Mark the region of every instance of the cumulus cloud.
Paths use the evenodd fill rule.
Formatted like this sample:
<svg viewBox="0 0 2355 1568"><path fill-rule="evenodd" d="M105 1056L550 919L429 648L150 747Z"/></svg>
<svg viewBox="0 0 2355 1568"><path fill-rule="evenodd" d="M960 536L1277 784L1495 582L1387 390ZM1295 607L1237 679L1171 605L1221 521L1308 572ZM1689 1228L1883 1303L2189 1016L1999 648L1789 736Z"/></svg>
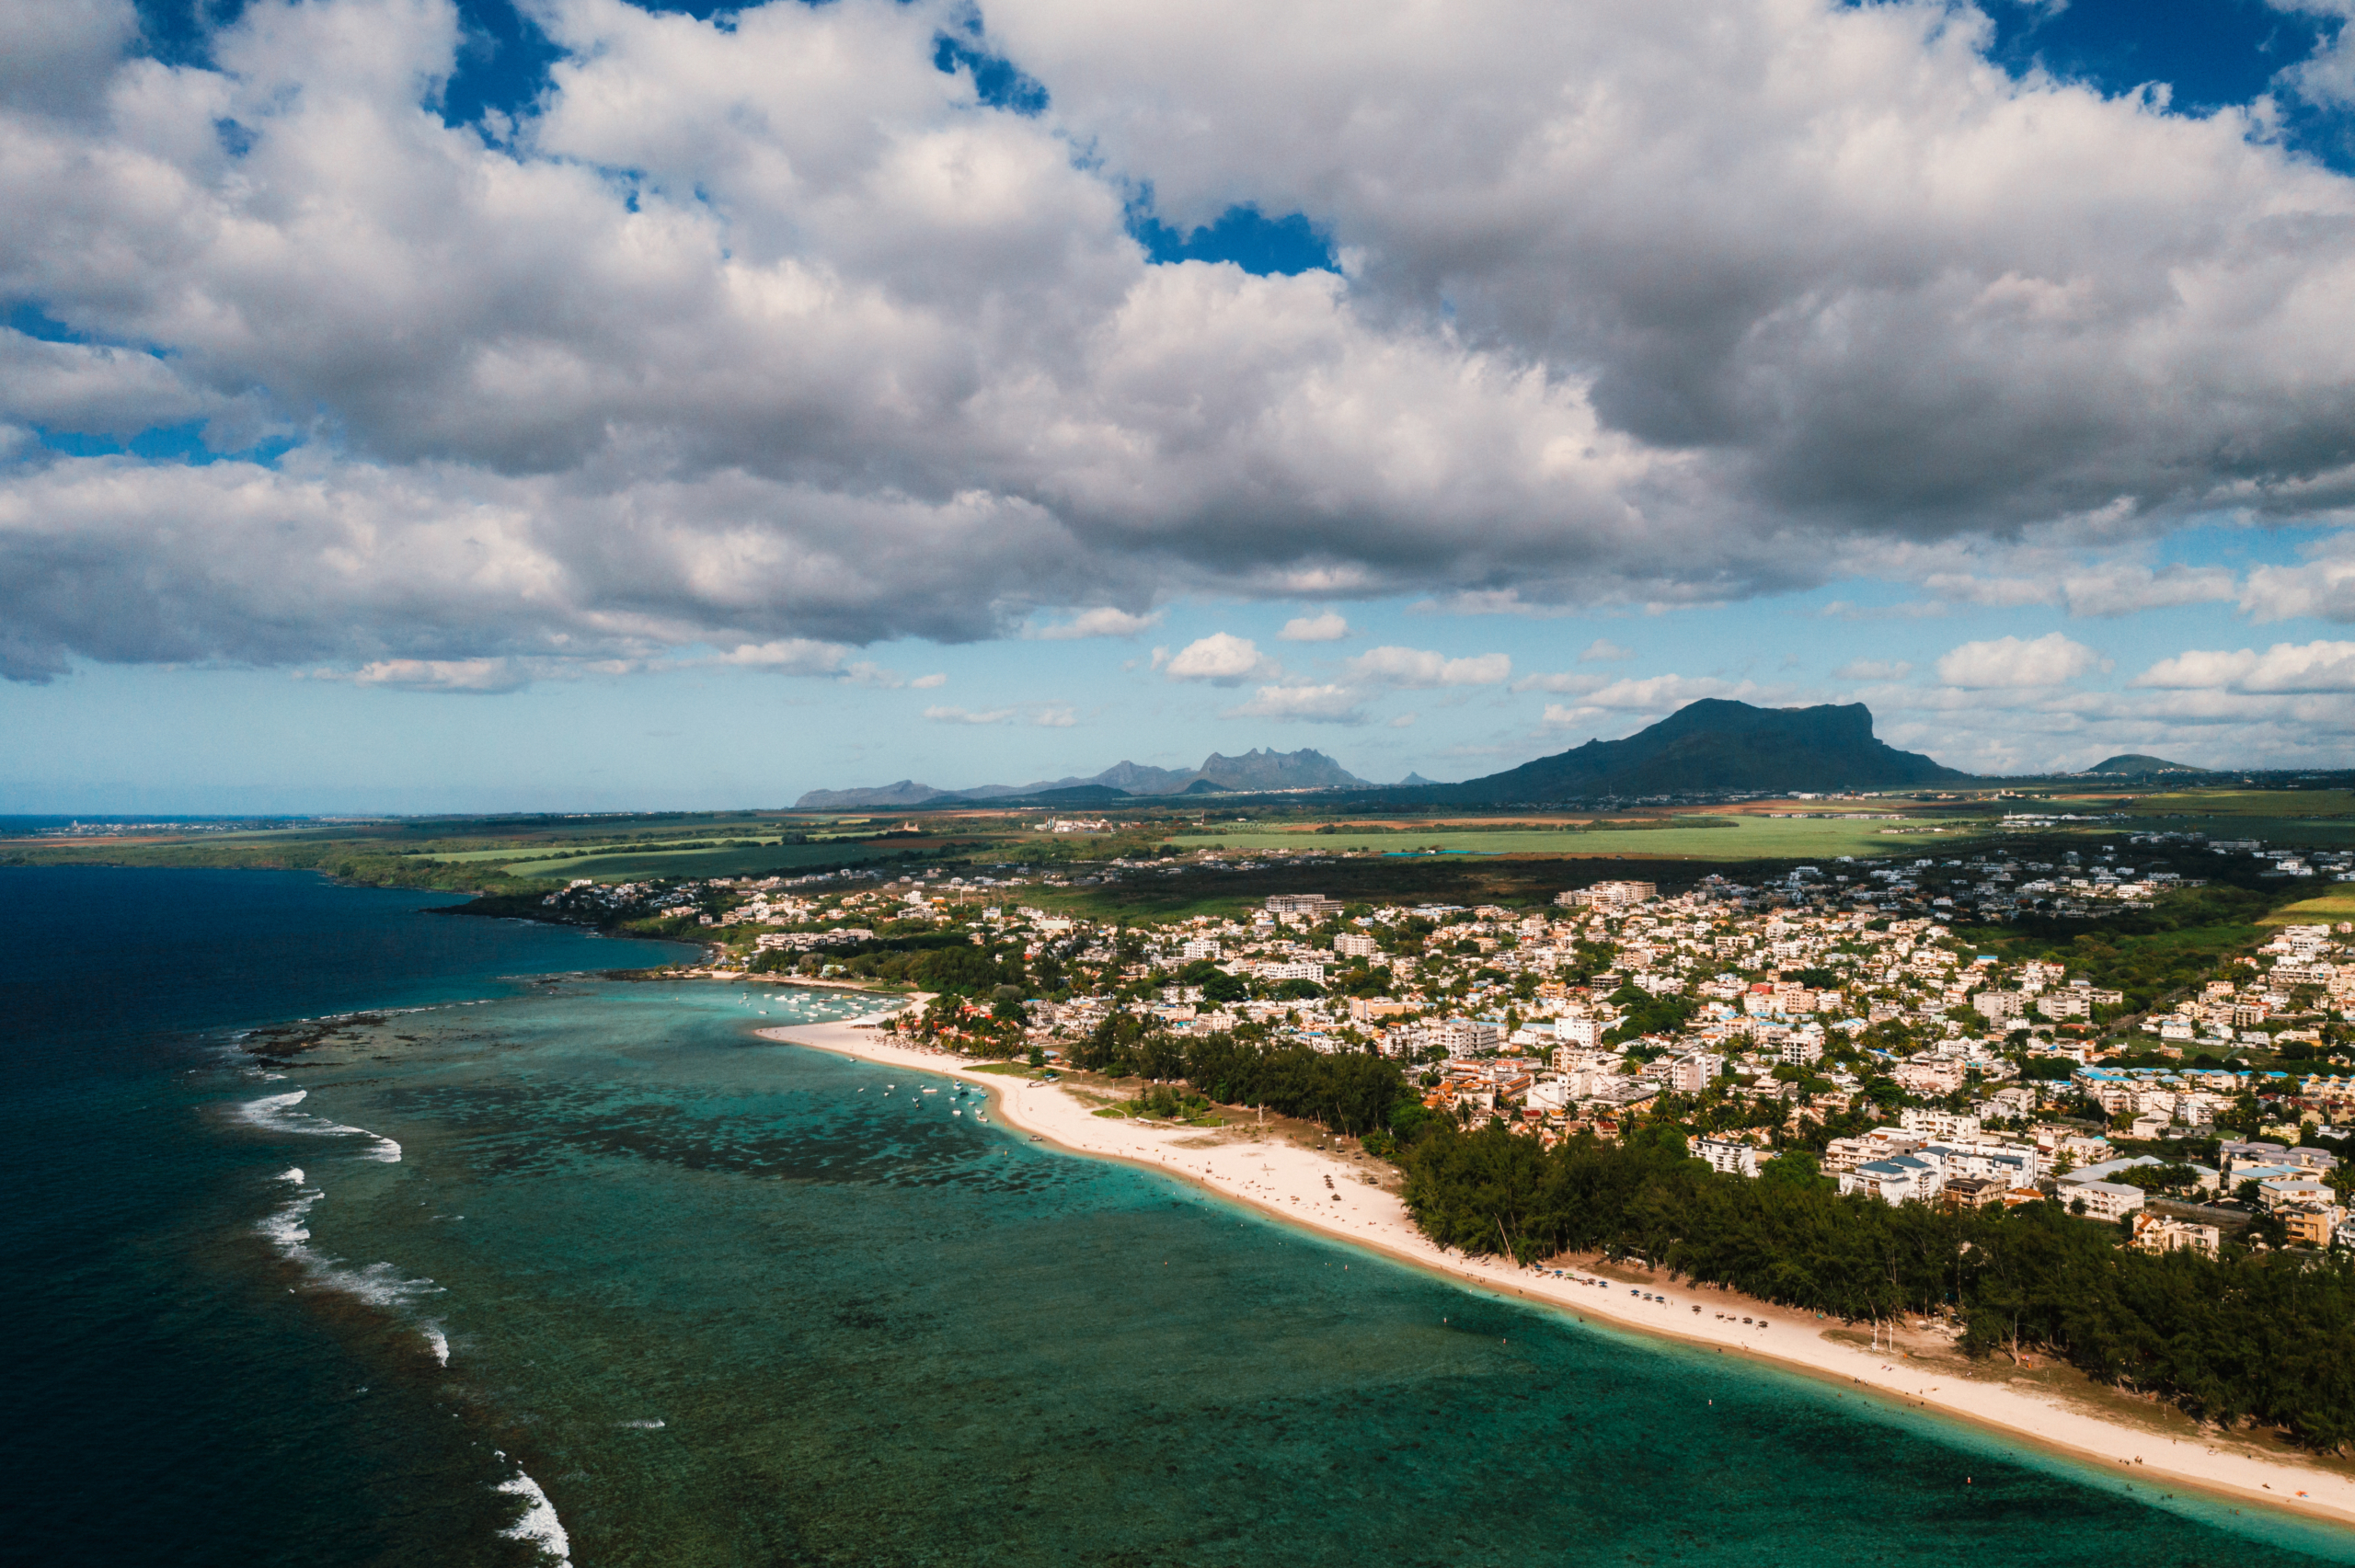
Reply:
<svg viewBox="0 0 2355 1568"><path fill-rule="evenodd" d="M1661 717L1695 701L1710 697L1752 702L1770 706L1792 693L1764 687L1747 680L1734 681L1714 677L1693 677L1672 674L1598 683L1584 691L1582 700L1575 704L1547 704L1541 723L1549 727L1589 725L1607 715Z"/></svg>
<svg viewBox="0 0 2355 1568"><path fill-rule="evenodd" d="M2307 560L2294 565L2258 567L2249 572L2239 605L2256 621L2269 622L2300 617L2315 617L2342 624L2355 623L2355 535L2340 533L2306 549Z"/></svg>
<svg viewBox="0 0 2355 1568"><path fill-rule="evenodd" d="M1287 621L1279 635L1281 640L1295 642L1323 642L1341 640L1352 635L1348 622L1341 613L1328 610L1313 616L1299 617Z"/></svg>
<svg viewBox="0 0 2355 1568"><path fill-rule="evenodd" d="M1620 662L1634 657L1633 650L1619 646L1604 638L1597 638L1578 655L1579 662Z"/></svg>
<svg viewBox="0 0 2355 1568"><path fill-rule="evenodd" d="M346 677L332 671L318 672L328 679L348 679L355 684L410 691L492 694L516 691L530 683L530 675L512 661L495 658L460 660L395 659L372 661Z"/></svg>
<svg viewBox="0 0 2355 1568"><path fill-rule="evenodd" d="M1222 632L1200 638L1165 660L1156 656L1155 663L1173 680L1204 681L1217 685L1235 685L1253 676L1278 673L1277 668L1260 653L1252 641Z"/></svg>
<svg viewBox="0 0 2355 1568"><path fill-rule="evenodd" d="M2160 662L2135 678L2133 686L2193 691L2220 691L2265 695L2355 692L2355 642L2319 640L2303 645L2275 644L2261 654L2248 648L2234 651L2189 651Z"/></svg>
<svg viewBox="0 0 2355 1568"><path fill-rule="evenodd" d="M1037 640L1074 640L1089 638L1132 636L1158 624L1162 617L1159 612L1147 614L1132 613L1114 607L1099 607L1082 612L1069 621L1047 625L1029 631L1027 635Z"/></svg>
<svg viewBox="0 0 2355 1568"><path fill-rule="evenodd" d="M2056 632L2028 641L2016 636L1962 644L1940 658L1936 667L1937 679L1946 685L1968 690L2046 688L2062 685L2110 665L2095 650Z"/></svg>
<svg viewBox="0 0 2355 1568"><path fill-rule="evenodd" d="M1223 716L1354 725L1365 722L1362 708L1363 694L1354 687L1327 683L1260 686L1252 699L1226 712Z"/></svg>
<svg viewBox="0 0 2355 1568"><path fill-rule="evenodd" d="M708 20L599 0L541 0L531 8L560 51L546 93L518 118L450 128L425 107L452 75L465 30L450 0L252 0L193 66L131 57L136 12L112 0L0 6L0 287L85 341L0 338L0 425L111 435L190 425L220 453L295 441L283 459L205 464L62 456L12 435L0 468L0 674L37 681L87 660L267 663L649 658L673 647L1005 636L1069 606L1097 606L1041 635L1132 635L1154 603L1190 591L1282 599L1416 591L1464 607L1711 603L1832 579L1881 543L2009 537L2058 520L2128 540L2210 509L2315 519L2355 499L2355 184L2279 146L2253 111L2191 116L1986 64L1984 19L1947 6L1749 0L1703 9L1485 0L1442 8L992 0L990 39L1049 90L1043 115L982 105L971 74L934 68L935 37L971 18L960 0L753 5ZM1346 270L1255 279L1228 265L1150 265L1125 220L1148 186L1165 220L1188 228L1238 202L1312 215ZM2355 615L2355 569L2325 555L2238 585L2249 613ZM2082 614L2231 591L2214 572L2153 570L2060 584ZM1984 594L2056 592L2029 575Z"/></svg>
<svg viewBox="0 0 2355 1568"><path fill-rule="evenodd" d="M1342 668L1351 681L1406 690L1499 684L1510 678L1511 658L1502 653L1451 658L1438 652L1385 645L1347 660Z"/></svg>

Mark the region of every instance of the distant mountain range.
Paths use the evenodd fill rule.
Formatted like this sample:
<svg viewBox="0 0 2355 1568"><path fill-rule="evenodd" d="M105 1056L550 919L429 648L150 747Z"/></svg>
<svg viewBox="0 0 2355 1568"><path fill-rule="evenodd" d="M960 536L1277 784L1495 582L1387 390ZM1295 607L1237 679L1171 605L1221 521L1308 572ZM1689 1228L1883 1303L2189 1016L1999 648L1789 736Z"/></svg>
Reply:
<svg viewBox="0 0 2355 1568"><path fill-rule="evenodd" d="M1286 754L1256 749L1236 758L1213 752L1194 771L1166 769L1124 761L1093 776L1074 776L1018 785L986 785L949 791L908 780L879 787L808 791L795 805L799 809L836 809L1022 800L1048 804L1100 803L1132 797L1233 792L1254 793L1309 788L1363 789L1374 787L1318 750L1305 749Z"/></svg>
<svg viewBox="0 0 2355 1568"><path fill-rule="evenodd" d="M2085 771L2089 773L2125 776L2142 776L2169 773L2200 773L2207 770L2143 754L2120 754L2108 759Z"/></svg>
<svg viewBox="0 0 2355 1568"><path fill-rule="evenodd" d="M1414 792L1435 804L1505 805L1613 795L1746 791L1827 791L1964 782L1971 776L1944 767L1927 756L1896 750L1874 738L1871 713L1862 704L1767 710L1735 701L1708 699L1696 702L1631 737L1615 741L1595 741L1494 775Z"/></svg>

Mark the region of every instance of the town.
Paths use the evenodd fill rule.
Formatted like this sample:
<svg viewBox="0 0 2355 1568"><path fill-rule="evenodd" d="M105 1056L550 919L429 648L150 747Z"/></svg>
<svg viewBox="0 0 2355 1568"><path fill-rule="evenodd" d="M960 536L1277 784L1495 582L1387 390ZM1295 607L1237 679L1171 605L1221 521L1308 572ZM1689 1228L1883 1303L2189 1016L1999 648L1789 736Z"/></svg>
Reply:
<svg viewBox="0 0 2355 1568"><path fill-rule="evenodd" d="M2338 1149L2355 1117L2355 1070L2343 1065L2355 1033L2355 972L2348 923L2280 925L2263 944L2128 988L2058 956L2007 961L1956 935L1955 925L2036 909L2080 921L2198 893L2201 866L2255 860L2265 877L2353 877L2348 854L2299 855L2180 835L2141 834L2099 846L1871 863L1843 857L1745 883L1714 873L1666 895L1654 883L1603 879L1564 888L1548 906L1350 904L1313 892L1276 895L1251 910L1143 924L1051 912L1025 898L1073 887L1069 871L1009 864L889 877L880 870L606 887L580 881L546 902L688 920L713 943L714 970L911 985L937 997L898 1026L954 1049L1065 1067L1115 1021L1181 1040L1223 1036L1395 1062L1406 1092L1390 1120L1500 1126L1547 1149L1580 1134L1615 1142L1644 1127L1673 1127L1714 1171L1752 1180L1779 1160L1887 1203L1978 1207L2051 1202L2148 1250L2355 1246ZM1171 873L1167 864L1112 862L1097 876ZM1395 1127L1357 1128L1375 1150L1395 1144ZM1194 858L1213 873L1231 862L1212 851Z"/></svg>

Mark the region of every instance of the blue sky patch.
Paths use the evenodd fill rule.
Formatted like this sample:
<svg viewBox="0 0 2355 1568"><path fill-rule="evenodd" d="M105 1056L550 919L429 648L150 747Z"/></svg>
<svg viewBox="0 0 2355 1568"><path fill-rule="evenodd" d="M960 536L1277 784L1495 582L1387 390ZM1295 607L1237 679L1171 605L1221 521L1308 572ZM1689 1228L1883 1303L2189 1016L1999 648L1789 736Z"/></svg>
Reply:
<svg viewBox="0 0 2355 1568"><path fill-rule="evenodd" d="M1150 194L1131 210L1128 231L1144 246L1153 263L1171 263L1189 260L1235 263L1254 275L1293 275L1314 269L1338 270L1331 245L1304 213L1294 212L1271 220L1249 204L1231 207L1213 223L1182 235L1152 213Z"/></svg>

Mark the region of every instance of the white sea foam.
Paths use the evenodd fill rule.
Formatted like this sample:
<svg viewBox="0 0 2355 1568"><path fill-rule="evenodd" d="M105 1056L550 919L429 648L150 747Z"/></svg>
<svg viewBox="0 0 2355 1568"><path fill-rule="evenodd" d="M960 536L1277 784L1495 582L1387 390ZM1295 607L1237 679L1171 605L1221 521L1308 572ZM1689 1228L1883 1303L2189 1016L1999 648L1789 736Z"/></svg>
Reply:
<svg viewBox="0 0 2355 1568"><path fill-rule="evenodd" d="M624 1429L649 1430L659 1430L664 1428L666 1423L661 1419L654 1418L622 1421L616 1424L617 1427Z"/></svg>
<svg viewBox="0 0 2355 1568"><path fill-rule="evenodd" d="M325 1196L324 1189L305 1185L305 1172L294 1166L278 1177L296 1188L292 1199L264 1218L258 1228L283 1259L300 1265L317 1286L349 1294L372 1305L401 1309L443 1289L430 1278L415 1279L402 1276L391 1264L382 1262L355 1269L312 1248L306 1215Z"/></svg>
<svg viewBox="0 0 2355 1568"><path fill-rule="evenodd" d="M400 1162L403 1149L396 1141L364 1128L332 1123L325 1118L295 1108L307 1097L307 1091L296 1090L285 1093L265 1096L233 1106L231 1113L250 1125L281 1132L316 1136L356 1137L369 1140L362 1157L382 1162Z"/></svg>
<svg viewBox="0 0 2355 1568"><path fill-rule="evenodd" d="M423 1333L439 1365L446 1368L449 1364L450 1349L446 1334L438 1324L428 1322L421 1325Z"/></svg>
<svg viewBox="0 0 2355 1568"><path fill-rule="evenodd" d="M516 1475L498 1487L500 1492L526 1499L526 1510L521 1518L500 1533L504 1538L535 1542L545 1558L553 1560L561 1568L570 1568L569 1537L544 1490L528 1474L519 1470Z"/></svg>

